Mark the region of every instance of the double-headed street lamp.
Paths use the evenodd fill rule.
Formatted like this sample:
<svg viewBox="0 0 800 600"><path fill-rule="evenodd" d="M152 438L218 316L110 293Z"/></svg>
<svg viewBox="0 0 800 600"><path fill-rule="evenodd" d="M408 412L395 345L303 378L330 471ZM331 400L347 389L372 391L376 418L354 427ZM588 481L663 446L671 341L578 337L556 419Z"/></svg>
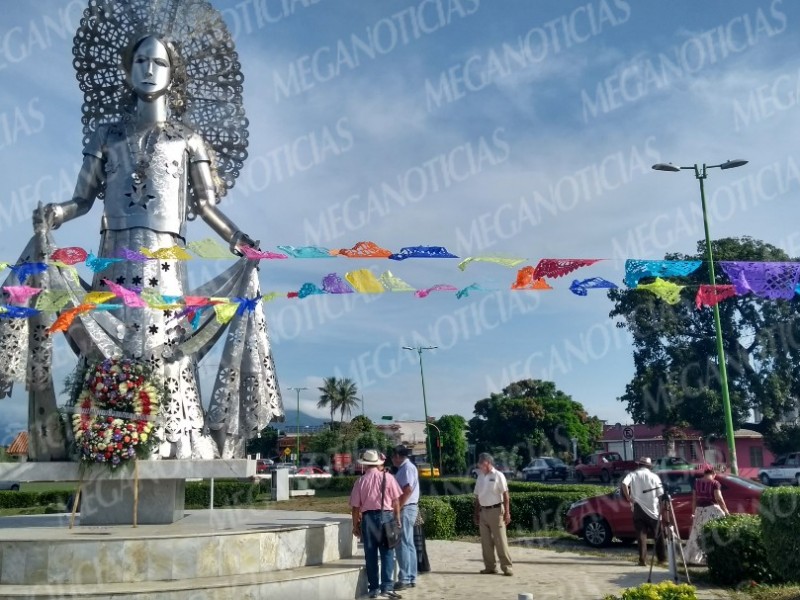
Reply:
<svg viewBox="0 0 800 600"><path fill-rule="evenodd" d="M297 401L296 429L296 450L297 454L296 461L298 469L299 469L300 465L300 391L307 390L307 387L289 387L288 390L296 391Z"/></svg>
<svg viewBox="0 0 800 600"><path fill-rule="evenodd" d="M417 352L419 361L422 390L424 408L426 441L426 447L428 460L432 466L433 463L432 453L430 443L429 424L427 406L425 387L423 368L422 353L425 350L432 350L437 348L436 346L428 347L421 346L413 347L403 346L402 349L411 350Z"/></svg>
<svg viewBox="0 0 800 600"><path fill-rule="evenodd" d="M671 164L660 163L652 166L654 170L673 172L679 172L683 170L693 170L696 178L699 182L700 190L709 276L710 284L715 287L716 282L711 242L709 232L704 185L704 181L707 177L707 170L713 168L719 168L723 170L740 167L748 163L745 159L735 159L716 165L697 164L687 167L682 167ZM718 304L714 303L713 308L720 379L727 439L729 452L731 473L735 475L738 474L738 467L726 367L726 363Z"/></svg>

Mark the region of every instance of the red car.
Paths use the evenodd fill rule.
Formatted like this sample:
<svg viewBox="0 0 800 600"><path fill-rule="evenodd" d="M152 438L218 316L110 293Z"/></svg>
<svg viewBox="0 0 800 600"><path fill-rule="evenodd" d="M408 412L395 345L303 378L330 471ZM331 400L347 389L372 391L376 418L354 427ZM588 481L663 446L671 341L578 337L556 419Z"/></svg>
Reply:
<svg viewBox="0 0 800 600"><path fill-rule="evenodd" d="M607 545L615 538L627 543L634 541L636 536L633 526L631 506L618 489L612 493L580 500L572 504L567 513L567 532L582 537L589 546L599 547ZM703 475L701 471L664 471L657 473L671 497L679 532L682 539L688 539L692 524L691 511L692 493L695 479ZM760 496L766 486L732 475L717 474L716 478L722 484L722 493L730 513L758 514Z"/></svg>
<svg viewBox="0 0 800 600"><path fill-rule="evenodd" d="M302 467L296 471L296 475L312 477L317 477L324 478L331 477L331 474L318 467L314 466L305 466L307 467Z"/></svg>

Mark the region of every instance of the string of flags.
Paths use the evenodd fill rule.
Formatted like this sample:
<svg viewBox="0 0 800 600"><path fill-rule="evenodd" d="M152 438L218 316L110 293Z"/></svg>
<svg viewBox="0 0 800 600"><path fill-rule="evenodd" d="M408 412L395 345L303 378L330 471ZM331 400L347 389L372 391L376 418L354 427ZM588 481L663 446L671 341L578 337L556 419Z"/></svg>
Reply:
<svg viewBox="0 0 800 600"><path fill-rule="evenodd" d="M321 283L305 282L297 290L286 293L274 292L254 298L208 298L189 296L164 296L154 290L102 279L107 291L89 291L76 306L71 292L59 289L45 289L24 285L27 279L55 266L79 283L76 265L82 263L94 273L101 273L112 265L124 261L189 261L196 257L204 259L231 259L230 251L213 238L188 243L187 247L122 249L113 257L99 257L79 247L59 248L43 261L12 264L0 262L0 271L7 268L14 272L21 285L2 286L7 303L0 305L0 318L27 318L40 313L59 313L58 317L50 328L50 332L65 331L76 316L89 311L116 310L125 307L171 311L179 317L186 315L196 327L202 310L213 310L218 321L225 323L235 315L253 310L259 301L268 302L279 297L304 298L314 295L363 293L408 292L422 299L433 293L454 292L458 300L477 292L495 291L476 283L461 287L440 283L418 290L387 270L377 277L370 269L356 269L341 275L334 272L323 277ZM700 268L703 262L698 260L677 261L628 259L625 264L624 284L629 288L650 292L669 304L679 303L682 289L697 288L695 303L697 308L710 307L731 297L752 294L762 298L790 300L799 292L800 262L772 262L721 261L717 263L731 282L726 285L685 286L665 279L671 277L685 277ZM351 248L332 250L316 246L278 246L279 253L245 246L242 253L250 260L273 260L322 258L381 259L400 261L412 258L460 258L439 246L413 246L392 252L372 242L360 242ZM519 269L510 290L544 291L553 289L549 281L597 263L605 259L545 259ZM599 277L572 280L568 290L578 296L587 296L590 290L618 288L615 283ZM506 268L516 268L528 259L497 256L474 256L461 259L457 267L463 272L471 263L482 262L493 263Z"/></svg>

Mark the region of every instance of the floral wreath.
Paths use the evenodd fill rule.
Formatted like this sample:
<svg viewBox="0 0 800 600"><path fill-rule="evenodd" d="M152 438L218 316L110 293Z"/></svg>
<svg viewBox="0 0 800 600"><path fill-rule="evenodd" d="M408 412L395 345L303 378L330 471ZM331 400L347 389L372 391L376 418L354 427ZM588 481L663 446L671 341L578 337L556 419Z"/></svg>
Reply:
<svg viewBox="0 0 800 600"><path fill-rule="evenodd" d="M105 464L113 470L138 458L146 458L159 441L153 431L156 426L155 419L159 415L162 393L152 370L145 363L125 358L113 358L90 364L76 376L73 389L76 393L73 404L72 426L76 448L81 462L92 464Z"/></svg>

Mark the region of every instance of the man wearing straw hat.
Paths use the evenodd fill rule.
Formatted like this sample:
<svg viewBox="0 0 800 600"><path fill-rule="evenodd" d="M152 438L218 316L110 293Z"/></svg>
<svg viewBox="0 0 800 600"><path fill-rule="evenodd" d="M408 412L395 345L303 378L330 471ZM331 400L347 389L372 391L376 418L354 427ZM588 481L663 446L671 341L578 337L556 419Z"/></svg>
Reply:
<svg viewBox="0 0 800 600"><path fill-rule="evenodd" d="M663 493L662 483L659 477L651 471L653 461L648 457L643 457L636 460L638 467L635 471L628 473L623 479L620 486L623 495L632 505L634 527L638 537L639 560L638 565L646 566L647 544L648 536L654 537L657 558L660 563L666 561L666 550L664 536L660 535L656 537L660 515L659 501Z"/></svg>
<svg viewBox="0 0 800 600"><path fill-rule="evenodd" d="M383 597L397 599L402 597L394 591L393 575L394 571L394 549L385 547L381 542L382 524L393 519L400 524L400 508L398 500L403 494L394 476L382 469L385 461L376 450L365 450L358 462L365 467L365 473L355 482L349 501L352 510L353 534L362 540L364 550L368 583L369 598Z"/></svg>

